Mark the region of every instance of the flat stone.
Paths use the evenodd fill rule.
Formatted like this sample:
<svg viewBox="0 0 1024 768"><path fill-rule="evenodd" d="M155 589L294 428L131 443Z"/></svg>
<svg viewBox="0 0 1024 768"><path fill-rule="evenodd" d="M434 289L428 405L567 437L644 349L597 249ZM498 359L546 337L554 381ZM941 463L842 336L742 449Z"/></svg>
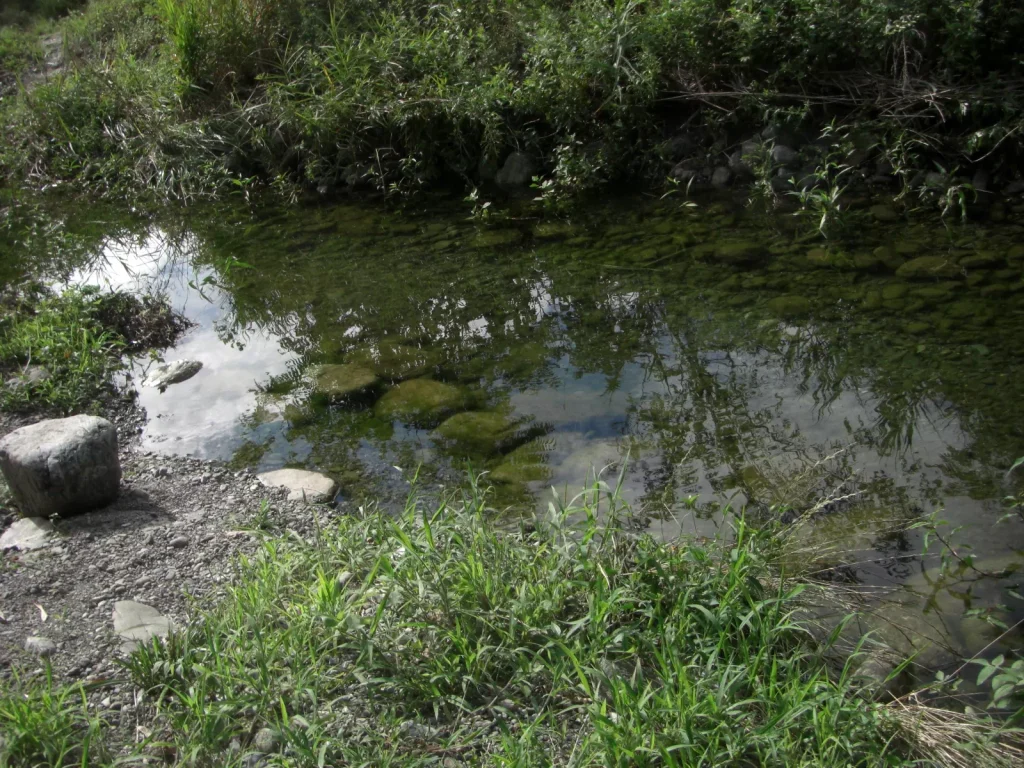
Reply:
<svg viewBox="0 0 1024 768"><path fill-rule="evenodd" d="M54 526L47 520L43 518L23 518L14 522L0 537L0 551L12 549L23 551L29 551L46 547L55 532Z"/></svg>
<svg viewBox="0 0 1024 768"><path fill-rule="evenodd" d="M380 383L376 373L371 369L359 364L347 363L349 364L333 364L321 366L316 374L315 383L316 392L331 398L343 398L369 389Z"/></svg>
<svg viewBox="0 0 1024 768"><path fill-rule="evenodd" d="M172 626L170 620L154 608L148 605L132 601L117 601L113 609L113 625L115 633L125 642L123 649L132 650L140 644L145 644L153 639L166 637L170 633Z"/></svg>
<svg viewBox="0 0 1024 768"><path fill-rule="evenodd" d="M144 381L145 386L153 387L163 390L171 385L183 382L195 376L203 367L203 363L195 360L180 360L153 365Z"/></svg>
<svg viewBox="0 0 1024 768"><path fill-rule="evenodd" d="M56 652L57 648L56 644L48 638L40 636L30 636L25 640L24 647L27 652L32 653L40 657L45 658L52 655Z"/></svg>
<svg viewBox="0 0 1024 768"><path fill-rule="evenodd" d="M257 475L257 479L264 485L270 487L286 488L289 492L288 500L293 501L299 501L304 500L315 503L331 501L337 493L338 485L334 480L320 473L298 469L282 469Z"/></svg>
<svg viewBox="0 0 1024 768"><path fill-rule="evenodd" d="M116 499L121 479L116 429L110 421L93 416L80 415L64 419L47 420L16 430L0 441L0 468L22 513L27 517L45 517L83 512L108 504Z"/></svg>

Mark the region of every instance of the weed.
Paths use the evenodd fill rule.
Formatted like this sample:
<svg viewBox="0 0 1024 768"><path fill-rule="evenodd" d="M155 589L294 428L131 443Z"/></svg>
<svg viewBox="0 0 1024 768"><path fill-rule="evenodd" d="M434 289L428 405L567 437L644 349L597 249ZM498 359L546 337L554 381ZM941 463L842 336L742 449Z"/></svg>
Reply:
<svg viewBox="0 0 1024 768"><path fill-rule="evenodd" d="M38 766L57 768L103 764L109 757L104 741L104 723L89 711L85 686L79 685L62 687L55 684L48 664L42 676L37 679L20 676L16 673L0 687L0 766L15 768Z"/></svg>

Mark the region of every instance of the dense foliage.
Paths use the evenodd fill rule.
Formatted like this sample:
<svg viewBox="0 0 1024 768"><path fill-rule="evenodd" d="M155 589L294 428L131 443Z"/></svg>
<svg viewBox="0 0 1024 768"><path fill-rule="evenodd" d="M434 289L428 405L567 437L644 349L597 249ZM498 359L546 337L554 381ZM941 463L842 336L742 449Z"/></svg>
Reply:
<svg viewBox="0 0 1024 768"><path fill-rule="evenodd" d="M65 26L66 42L79 60L62 80L36 89L4 114L11 140L0 160L8 178L75 179L102 187L155 186L170 194L188 195L251 179L324 187L371 185L390 190L449 181L478 184L514 149L533 154L550 187L580 190L620 178L664 178L671 153L664 140L682 124L694 129L705 151L720 154L767 123L781 122L808 130L836 118L864 125L883 144L901 143L923 165L940 156L965 165L989 152L989 162L1010 154L1024 114L1014 81L1024 70L1019 41L1024 32L1024 14L1005 0L858 0L841 4L826 0L564 0L478 0L470 2L285 0L97 0Z"/></svg>

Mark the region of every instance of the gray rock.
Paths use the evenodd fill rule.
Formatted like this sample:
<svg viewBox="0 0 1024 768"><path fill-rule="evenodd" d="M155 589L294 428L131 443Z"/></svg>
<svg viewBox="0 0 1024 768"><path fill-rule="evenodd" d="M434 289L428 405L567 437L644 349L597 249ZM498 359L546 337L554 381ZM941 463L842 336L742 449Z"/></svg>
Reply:
<svg viewBox="0 0 1024 768"><path fill-rule="evenodd" d="M48 638L40 636L30 636L25 640L24 647L27 652L34 654L42 658L46 658L51 656L56 652L57 648L56 644Z"/></svg>
<svg viewBox="0 0 1024 768"><path fill-rule="evenodd" d="M255 734L251 745L252 749L260 753L269 754L275 752L278 748L280 743L278 735L276 731L266 727L261 729Z"/></svg>
<svg viewBox="0 0 1024 768"><path fill-rule="evenodd" d="M1024 180L1019 180L1008 183L1003 191L1007 195L1016 195L1024 192Z"/></svg>
<svg viewBox="0 0 1024 768"><path fill-rule="evenodd" d="M771 154L773 161L780 165L791 165L797 162L799 158L798 153L789 147L781 144L778 144L773 147Z"/></svg>
<svg viewBox="0 0 1024 768"><path fill-rule="evenodd" d="M203 367L202 362L194 360L181 360L154 365L149 372L144 382L145 386L154 387L163 390L171 385L183 382L195 376Z"/></svg>
<svg viewBox="0 0 1024 768"><path fill-rule="evenodd" d="M188 546L189 542L188 538L184 536L178 536L170 540L169 545L173 548L178 549L182 549Z"/></svg>
<svg viewBox="0 0 1024 768"><path fill-rule="evenodd" d="M971 181L971 185L977 192L985 192L989 191L991 182L990 174L983 168L979 168L974 174Z"/></svg>
<svg viewBox="0 0 1024 768"><path fill-rule="evenodd" d="M17 389L28 386L34 386L43 383L51 378L50 372L45 368L41 366L30 366L22 372L13 377L6 382L7 386L12 389Z"/></svg>
<svg viewBox="0 0 1024 768"><path fill-rule="evenodd" d="M751 164L751 160L758 153L760 146L759 142L751 140L743 143L740 148L730 157L729 164L729 169L738 176L753 176L753 168Z"/></svg>
<svg viewBox="0 0 1024 768"><path fill-rule="evenodd" d="M679 160L692 155L700 148L698 143L690 134L682 133L674 136L666 142L664 146L666 157L671 160Z"/></svg>
<svg viewBox="0 0 1024 768"><path fill-rule="evenodd" d="M948 175L937 171L933 171L925 174L923 181L923 186L929 189L938 190L943 190L949 185L949 179Z"/></svg>
<svg viewBox="0 0 1024 768"><path fill-rule="evenodd" d="M41 517L79 513L110 503L116 499L121 478L116 429L108 420L92 416L81 415L64 419L48 420L16 430L0 441L0 467L21 510L26 516Z"/></svg>
<svg viewBox="0 0 1024 768"><path fill-rule="evenodd" d="M524 187L530 183L536 172L536 167L532 159L523 152L512 152L505 161L502 167L496 174L496 181L499 186L509 189Z"/></svg>
<svg viewBox="0 0 1024 768"><path fill-rule="evenodd" d="M51 538L55 532L53 525L47 520L42 518L23 518L12 524L0 537L0 552L12 549L23 551L29 551L42 548L48 545Z"/></svg>
<svg viewBox="0 0 1024 768"><path fill-rule="evenodd" d="M147 643L153 639L166 637L170 632L172 627L169 619L154 608L148 605L132 601L117 601L113 609L113 624L115 633L125 641L123 648L127 650L132 650L140 644Z"/></svg>
<svg viewBox="0 0 1024 768"><path fill-rule="evenodd" d="M723 166L719 166L714 171L711 178L711 183L713 187L720 188L724 188L728 186L732 179L733 175L729 168Z"/></svg>
<svg viewBox="0 0 1024 768"><path fill-rule="evenodd" d="M297 469L282 469L257 475L257 478L264 486L286 488L289 492L288 500L292 501L327 502L332 500L336 494L338 489L337 483L332 479L320 473Z"/></svg>

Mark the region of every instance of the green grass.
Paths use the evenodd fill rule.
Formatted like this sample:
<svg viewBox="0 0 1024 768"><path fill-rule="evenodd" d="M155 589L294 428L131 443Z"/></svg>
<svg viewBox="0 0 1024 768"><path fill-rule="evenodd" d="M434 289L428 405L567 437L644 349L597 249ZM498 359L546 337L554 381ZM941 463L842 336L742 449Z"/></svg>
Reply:
<svg viewBox="0 0 1024 768"><path fill-rule="evenodd" d="M151 738L142 745L106 743L112 753L165 755L174 765L248 766L257 741L271 736L270 766L444 765L519 766L863 766L932 765L930 749L962 756L983 745L920 741L893 708L874 702L872 686L852 675L853 664L835 665L796 616L806 584L785 580L770 566L775 540L733 516L731 531L718 540L663 543L608 523L629 511L600 483L535 528L498 523L478 491L433 507L412 498L404 514L393 518L370 510L338 519L309 541L273 528L272 513L253 531L263 539L258 553L242 560L223 601L201 608L187 630L135 652L125 665L131 683L144 693L139 716ZM26 724L50 705L37 697L19 706L15 723L8 691L0 710L18 744L31 741ZM983 749L971 758L976 765L998 765L998 751ZM958 738L968 741L979 732L962 718ZM598 518L597 508L617 512Z"/></svg>
<svg viewBox="0 0 1024 768"><path fill-rule="evenodd" d="M221 193L258 182L290 190L338 188L354 180L392 192L439 185L476 186L514 149L537 157L544 194L555 199L623 180L662 181L672 166L665 138L682 123L716 163L767 123L813 132L833 119L850 124L892 154L912 136L916 147L898 171L905 175L959 153L977 159L993 151L1012 166L1024 108L1017 83L1024 68L1017 43L1024 32L1024 18L1010 2L855 0L780 0L752 3L735 0L569 0L462 0L341 3L327 0L95 0L63 24L69 48L79 52L79 64L60 82L42 86L4 110L9 141L0 154L0 172L10 181L73 180L88 188L123 195L142 188L175 198Z"/></svg>
<svg viewBox="0 0 1024 768"><path fill-rule="evenodd" d="M102 736L105 724L89 711L85 689L83 685L60 686L55 684L48 667L39 678L20 678L15 674L13 678L0 684L0 766L14 768L44 766L55 768L108 764Z"/></svg>
<svg viewBox="0 0 1024 768"><path fill-rule="evenodd" d="M5 380L0 390L0 409L11 412L40 412L61 415L73 412L96 411L116 392L111 376L125 368L124 355L169 347L189 323L172 311L162 298L150 296L139 297L121 292L105 293L92 289L73 289L58 295L32 284L8 290L0 296L0 376ZM35 369L44 369L47 375L35 379L27 375Z"/></svg>
<svg viewBox="0 0 1024 768"><path fill-rule="evenodd" d="M0 370L4 372L5 384L0 391L0 408L9 411L41 410L62 413L97 408L101 400L111 393L111 375L121 368L120 357L121 341L96 318L101 298L96 294L71 291L58 297L39 294L18 297L0 317ZM21 373L34 366L44 368L49 374L46 378L32 383L20 381Z"/></svg>

